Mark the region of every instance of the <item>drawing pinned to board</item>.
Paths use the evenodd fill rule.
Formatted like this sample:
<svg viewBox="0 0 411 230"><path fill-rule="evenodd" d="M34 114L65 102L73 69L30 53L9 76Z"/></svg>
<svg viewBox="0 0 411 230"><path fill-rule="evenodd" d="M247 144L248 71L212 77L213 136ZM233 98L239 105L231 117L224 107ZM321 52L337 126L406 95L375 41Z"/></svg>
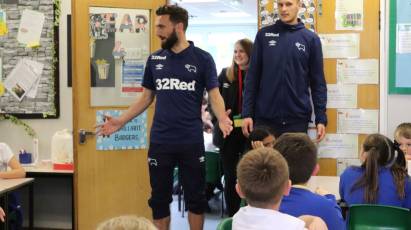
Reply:
<svg viewBox="0 0 411 230"><path fill-rule="evenodd" d="M336 26L336 30L363 30L363 0L336 0L336 8L335 12Z"/></svg>
<svg viewBox="0 0 411 230"><path fill-rule="evenodd" d="M146 30L146 26L148 22L148 20L146 16L144 15L136 15L135 18L135 32L137 33L141 32L145 32Z"/></svg>
<svg viewBox="0 0 411 230"><path fill-rule="evenodd" d="M23 11L20 23L18 32L17 37L18 42L25 44L29 47L31 47L38 46L40 43L40 39L44 23L45 17L44 13L37 11L29 10L27 9Z"/></svg>
<svg viewBox="0 0 411 230"><path fill-rule="evenodd" d="M121 32L125 32L125 30L128 30L130 32L134 32L133 27L133 25L131 19L130 14L126 13L124 14L123 14L120 27L119 30Z"/></svg>
<svg viewBox="0 0 411 230"><path fill-rule="evenodd" d="M7 19L6 12L0 9L0 36L2 36L8 33L7 21L5 20Z"/></svg>

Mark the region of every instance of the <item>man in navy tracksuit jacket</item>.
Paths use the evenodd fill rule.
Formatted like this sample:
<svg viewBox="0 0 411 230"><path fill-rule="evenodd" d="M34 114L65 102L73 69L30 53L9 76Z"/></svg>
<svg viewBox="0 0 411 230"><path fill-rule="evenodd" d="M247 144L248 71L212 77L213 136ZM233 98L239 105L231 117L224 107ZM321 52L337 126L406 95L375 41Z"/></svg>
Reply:
<svg viewBox="0 0 411 230"><path fill-rule="evenodd" d="M325 134L325 127L327 123L326 110L327 92L326 83L324 78L322 50L319 36L305 28L304 24L297 18L300 0L279 0L277 4L280 18L275 24L261 29L256 36L250 64L245 83L243 110L243 133L247 136L252 129L253 125L265 125L271 127L277 137L285 132L307 132L308 124L311 120L312 108L310 94L312 99L315 115L315 123L317 127L317 140L321 141Z"/></svg>

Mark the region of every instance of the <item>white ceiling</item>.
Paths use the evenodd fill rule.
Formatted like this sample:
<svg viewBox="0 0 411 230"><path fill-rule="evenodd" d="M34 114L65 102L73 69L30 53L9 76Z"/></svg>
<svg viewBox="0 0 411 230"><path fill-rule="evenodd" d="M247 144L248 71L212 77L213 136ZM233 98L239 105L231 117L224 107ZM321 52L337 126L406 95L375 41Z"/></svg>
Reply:
<svg viewBox="0 0 411 230"><path fill-rule="evenodd" d="M190 17L189 24L193 25L200 24L257 24L257 0L170 0L169 2L172 4L176 3L180 6L186 9L189 13Z"/></svg>

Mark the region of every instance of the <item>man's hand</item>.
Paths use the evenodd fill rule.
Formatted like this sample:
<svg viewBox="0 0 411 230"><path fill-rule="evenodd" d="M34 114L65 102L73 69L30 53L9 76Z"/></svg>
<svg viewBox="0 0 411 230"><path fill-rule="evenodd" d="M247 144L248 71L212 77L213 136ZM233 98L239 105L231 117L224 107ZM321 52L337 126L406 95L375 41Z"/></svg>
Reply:
<svg viewBox="0 0 411 230"><path fill-rule="evenodd" d="M326 131L324 124L319 123L318 125L317 123L317 135L316 142L321 142L324 138L325 137Z"/></svg>
<svg viewBox="0 0 411 230"><path fill-rule="evenodd" d="M249 135L253 130L253 122L252 118L244 118L242 124L242 131L243 135L247 137L247 139Z"/></svg>
<svg viewBox="0 0 411 230"><path fill-rule="evenodd" d="M102 124L96 126L97 131L97 135L109 136L111 134L115 132L120 129L123 125L118 118L116 118L109 116L104 116L104 119L106 121Z"/></svg>
<svg viewBox="0 0 411 230"><path fill-rule="evenodd" d="M228 136L231 132L233 129L233 123L229 117L228 115L231 113L231 110L227 110L223 116L218 120L219 123L219 127L223 134L223 136L224 138Z"/></svg>

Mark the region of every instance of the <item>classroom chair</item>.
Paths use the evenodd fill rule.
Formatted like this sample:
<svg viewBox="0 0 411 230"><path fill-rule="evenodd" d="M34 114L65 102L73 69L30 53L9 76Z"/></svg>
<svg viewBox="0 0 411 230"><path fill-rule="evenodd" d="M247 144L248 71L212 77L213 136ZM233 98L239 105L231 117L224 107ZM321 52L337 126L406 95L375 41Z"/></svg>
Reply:
<svg viewBox="0 0 411 230"><path fill-rule="evenodd" d="M411 230L411 213L409 209L391 206L380 205L362 204L357 205L353 205L349 207L349 211L348 224L350 230L388 230Z"/></svg>
<svg viewBox="0 0 411 230"><path fill-rule="evenodd" d="M216 152L206 151L205 154L206 174L206 183L215 184L217 184L221 182L222 169L221 168L221 161L220 154ZM224 188L222 192L221 207L221 217L225 216L224 215Z"/></svg>
<svg viewBox="0 0 411 230"><path fill-rule="evenodd" d="M231 230L232 228L232 218L227 218L223 219L219 224L218 223L217 230Z"/></svg>

